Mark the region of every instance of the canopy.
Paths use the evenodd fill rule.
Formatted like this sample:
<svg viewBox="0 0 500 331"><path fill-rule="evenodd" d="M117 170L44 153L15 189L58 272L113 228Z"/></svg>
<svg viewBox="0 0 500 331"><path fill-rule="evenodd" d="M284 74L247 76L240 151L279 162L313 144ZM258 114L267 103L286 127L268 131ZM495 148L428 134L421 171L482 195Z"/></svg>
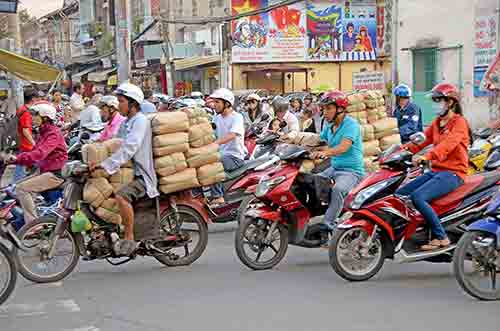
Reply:
<svg viewBox="0 0 500 331"><path fill-rule="evenodd" d="M47 83L56 81L61 73L58 69L26 57L1 49L0 50L0 70L8 72L23 80L35 83Z"/></svg>

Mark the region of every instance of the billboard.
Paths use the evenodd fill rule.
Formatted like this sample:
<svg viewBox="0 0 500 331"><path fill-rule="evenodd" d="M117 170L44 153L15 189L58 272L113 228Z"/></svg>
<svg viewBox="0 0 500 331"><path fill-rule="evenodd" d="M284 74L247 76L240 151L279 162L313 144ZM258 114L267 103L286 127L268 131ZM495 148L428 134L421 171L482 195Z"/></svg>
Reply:
<svg viewBox="0 0 500 331"><path fill-rule="evenodd" d="M234 63L246 63L324 61L363 61L376 59L377 41L381 38L377 34L377 7L375 1L367 0L360 2L329 0L309 0L292 5L280 7L271 11L243 18L232 22L232 57ZM232 0L232 14L236 15L268 7L275 0Z"/></svg>

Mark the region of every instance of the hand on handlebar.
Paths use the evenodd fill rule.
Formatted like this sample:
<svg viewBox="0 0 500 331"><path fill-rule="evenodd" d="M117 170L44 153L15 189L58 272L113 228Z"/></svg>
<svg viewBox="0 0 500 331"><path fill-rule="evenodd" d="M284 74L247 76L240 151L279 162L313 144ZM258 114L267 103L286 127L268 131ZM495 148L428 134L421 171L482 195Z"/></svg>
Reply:
<svg viewBox="0 0 500 331"><path fill-rule="evenodd" d="M323 160L328 158L329 156L327 155L325 151L315 151L317 152L313 152L311 156L313 160L314 159L319 159Z"/></svg>
<svg viewBox="0 0 500 331"><path fill-rule="evenodd" d="M428 161L424 156L418 155L414 155L412 158L412 162L414 166L418 166Z"/></svg>

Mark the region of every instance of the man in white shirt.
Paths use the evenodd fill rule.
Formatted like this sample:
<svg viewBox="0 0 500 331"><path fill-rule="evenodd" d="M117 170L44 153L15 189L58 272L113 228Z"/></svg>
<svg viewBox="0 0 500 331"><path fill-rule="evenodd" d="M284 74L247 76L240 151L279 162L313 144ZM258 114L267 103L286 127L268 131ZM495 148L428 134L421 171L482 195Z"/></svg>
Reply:
<svg viewBox="0 0 500 331"><path fill-rule="evenodd" d="M234 103L234 94L227 89L222 88L215 91L210 97L214 103L215 111L217 114L214 119L216 127L216 135L217 139L215 143L220 144L220 152L222 156L222 161L225 171L231 171L243 166L246 153L246 149L244 143L244 136L245 132L243 115L233 110L232 106ZM212 188L212 205L217 205L224 204L224 192L222 184L215 184Z"/></svg>
<svg viewBox="0 0 500 331"><path fill-rule="evenodd" d="M273 109L276 116L280 121L286 123L286 126L281 130L285 134L289 134L293 132L300 132L300 128L299 121L295 114L289 111L289 105L285 98L280 97L276 97L272 104Z"/></svg>
<svg viewBox="0 0 500 331"><path fill-rule="evenodd" d="M74 92L70 99L70 106L72 111L71 118L71 122L74 123L78 121L80 117L80 112L84 109L85 105L82 94L82 87L80 83L76 83L74 87Z"/></svg>

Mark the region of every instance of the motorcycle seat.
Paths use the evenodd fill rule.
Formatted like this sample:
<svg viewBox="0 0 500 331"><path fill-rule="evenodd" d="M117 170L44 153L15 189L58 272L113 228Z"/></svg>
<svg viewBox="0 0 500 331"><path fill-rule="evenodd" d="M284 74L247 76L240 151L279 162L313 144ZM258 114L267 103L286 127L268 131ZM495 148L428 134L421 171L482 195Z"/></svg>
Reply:
<svg viewBox="0 0 500 331"><path fill-rule="evenodd" d="M249 170L251 170L268 161L271 158L261 158L263 159L258 159L254 160L246 161L243 166L237 169L225 173L226 177L226 180L231 180L235 179L239 177Z"/></svg>
<svg viewBox="0 0 500 331"><path fill-rule="evenodd" d="M457 201L461 200L468 195L473 194L486 188L493 186L496 182L500 181L500 171L493 171L466 177L464 184L449 194L432 202L433 205L441 207L445 207Z"/></svg>

